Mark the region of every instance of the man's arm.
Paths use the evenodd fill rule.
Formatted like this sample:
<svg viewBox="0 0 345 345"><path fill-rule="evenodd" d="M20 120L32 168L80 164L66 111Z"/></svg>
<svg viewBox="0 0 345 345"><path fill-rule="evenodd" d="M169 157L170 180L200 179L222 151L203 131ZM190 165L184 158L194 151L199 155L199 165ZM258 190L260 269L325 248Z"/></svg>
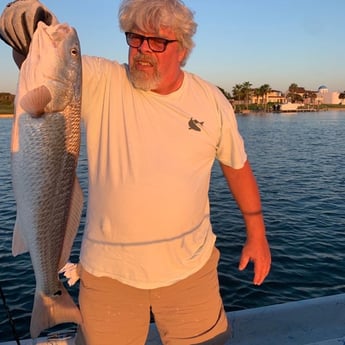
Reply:
<svg viewBox="0 0 345 345"><path fill-rule="evenodd" d="M245 221L247 239L242 251L239 267L240 270L244 270L250 260L254 263L254 275L253 284L260 285L269 273L271 264L271 257L269 245L267 240L259 192L255 177L252 171L249 161L246 161L243 167L239 169L234 169L221 163L222 170L233 196L236 201Z"/></svg>

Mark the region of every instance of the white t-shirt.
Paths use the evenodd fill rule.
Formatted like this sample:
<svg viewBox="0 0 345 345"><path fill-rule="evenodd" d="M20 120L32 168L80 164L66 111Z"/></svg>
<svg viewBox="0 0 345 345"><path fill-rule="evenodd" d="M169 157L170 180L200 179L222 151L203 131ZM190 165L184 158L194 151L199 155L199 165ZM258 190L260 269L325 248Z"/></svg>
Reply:
<svg viewBox="0 0 345 345"><path fill-rule="evenodd" d="M88 212L81 253L81 262L84 268L93 275L110 277L132 286L149 289L170 285L198 271L209 259L216 239L211 226L208 193L211 169L215 158L234 168L241 168L247 159L242 139L238 131L234 112L228 101L216 87L185 71L183 84L179 90L168 95L161 95L136 89L127 78L127 66L101 58L83 57L83 90L82 113L86 128L87 148L89 172Z"/></svg>

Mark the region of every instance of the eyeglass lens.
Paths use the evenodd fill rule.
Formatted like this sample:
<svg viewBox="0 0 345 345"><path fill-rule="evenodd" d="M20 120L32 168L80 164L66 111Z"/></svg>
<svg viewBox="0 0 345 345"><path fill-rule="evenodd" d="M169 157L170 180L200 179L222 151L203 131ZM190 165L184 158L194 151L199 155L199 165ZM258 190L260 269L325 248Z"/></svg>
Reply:
<svg viewBox="0 0 345 345"><path fill-rule="evenodd" d="M145 40L147 41L150 49L155 52L162 52L165 50L168 43L174 42L177 40L168 40L163 38L155 37L146 37L141 35L128 32L126 34L126 40L128 45L133 48L137 48L141 47L141 46Z"/></svg>

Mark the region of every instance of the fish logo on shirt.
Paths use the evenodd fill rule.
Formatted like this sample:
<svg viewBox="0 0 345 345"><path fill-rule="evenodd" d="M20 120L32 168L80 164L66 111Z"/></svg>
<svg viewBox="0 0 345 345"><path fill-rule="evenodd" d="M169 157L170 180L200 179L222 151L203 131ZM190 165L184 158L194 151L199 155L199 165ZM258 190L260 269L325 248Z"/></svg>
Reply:
<svg viewBox="0 0 345 345"><path fill-rule="evenodd" d="M201 127L203 126L204 122L201 122L195 119L191 118L189 121L189 129L191 129L197 131L201 131Z"/></svg>

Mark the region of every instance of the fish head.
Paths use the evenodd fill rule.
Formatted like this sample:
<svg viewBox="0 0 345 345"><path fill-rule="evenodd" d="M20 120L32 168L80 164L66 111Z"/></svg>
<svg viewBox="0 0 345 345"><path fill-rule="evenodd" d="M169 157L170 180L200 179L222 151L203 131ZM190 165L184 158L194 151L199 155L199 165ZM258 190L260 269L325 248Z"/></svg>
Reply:
<svg viewBox="0 0 345 345"><path fill-rule="evenodd" d="M67 24L47 25L43 22L39 22L36 30L33 36L28 55L21 69L21 78L25 86L21 93L25 98L24 105L30 111L39 113L60 112L64 110L66 106L72 102L74 97L80 94L80 83L78 81L81 77L81 60L80 45L77 33L75 29ZM38 100L40 92L31 92L38 89L49 91L49 97L45 94Z"/></svg>
<svg viewBox="0 0 345 345"><path fill-rule="evenodd" d="M20 70L19 78L15 102L15 115L14 124L12 128L12 152L17 152L19 149L19 120L21 115L28 114L35 116L41 116L50 113L60 113L66 116L75 112L80 108L81 90L81 59L79 39L76 30L67 24L46 25L44 22L39 22L36 30L33 35L28 54ZM69 111L72 107L74 111Z"/></svg>

